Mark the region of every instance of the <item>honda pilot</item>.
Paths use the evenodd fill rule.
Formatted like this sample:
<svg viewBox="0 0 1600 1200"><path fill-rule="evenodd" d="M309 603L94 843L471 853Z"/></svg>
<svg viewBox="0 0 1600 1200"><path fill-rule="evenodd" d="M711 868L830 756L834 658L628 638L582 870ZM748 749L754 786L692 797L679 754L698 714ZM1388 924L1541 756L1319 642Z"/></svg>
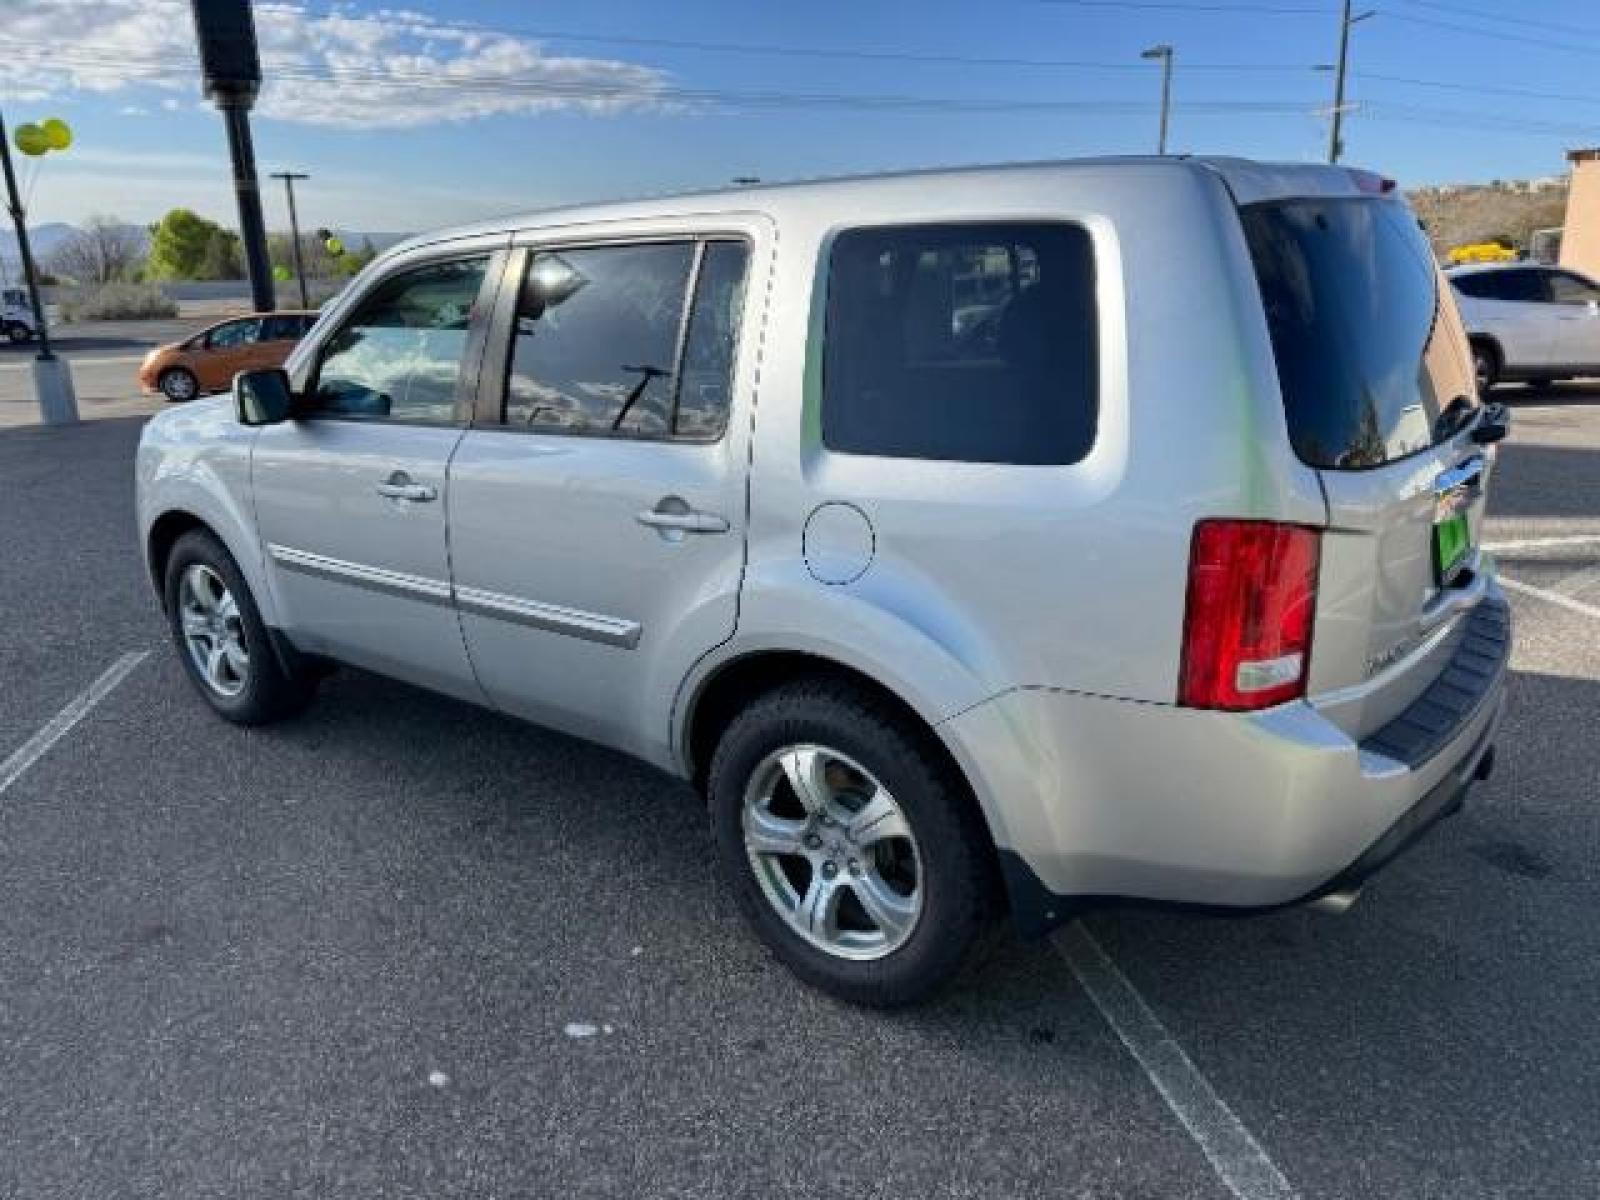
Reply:
<svg viewBox="0 0 1600 1200"><path fill-rule="evenodd" d="M1509 653L1508 609L1479 536L1505 410L1478 401L1467 337L1422 232L1390 180L1341 168L1161 157L964 169L798 184L545 212L417 237L366 268L280 369L241 373L231 395L163 413L146 426L137 466L140 543L179 658L199 694L223 719L253 725L303 711L331 663L351 664L619 749L689 781L705 795L720 868L755 934L801 979L859 1004L910 1004L951 978L997 914L1036 934L1093 905L1133 899L1248 912L1311 901L1335 908L1490 770Z"/></svg>

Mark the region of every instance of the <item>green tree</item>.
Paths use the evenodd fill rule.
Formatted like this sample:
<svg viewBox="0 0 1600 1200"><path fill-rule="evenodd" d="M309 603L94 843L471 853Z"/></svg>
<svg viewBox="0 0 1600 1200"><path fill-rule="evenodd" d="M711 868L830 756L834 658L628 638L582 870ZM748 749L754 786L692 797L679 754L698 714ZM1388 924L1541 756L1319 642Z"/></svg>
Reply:
<svg viewBox="0 0 1600 1200"><path fill-rule="evenodd" d="M239 237L189 209L173 209L152 227L147 276L156 280L181 279L237 279L242 273Z"/></svg>

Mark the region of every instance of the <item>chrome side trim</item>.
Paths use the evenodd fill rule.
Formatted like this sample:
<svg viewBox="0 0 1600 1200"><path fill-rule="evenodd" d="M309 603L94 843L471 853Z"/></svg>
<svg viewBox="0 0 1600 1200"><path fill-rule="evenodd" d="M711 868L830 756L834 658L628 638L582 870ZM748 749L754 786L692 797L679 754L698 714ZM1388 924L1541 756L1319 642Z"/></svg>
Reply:
<svg viewBox="0 0 1600 1200"><path fill-rule="evenodd" d="M277 544L269 544L268 549L271 558L286 569L379 592L446 606L452 602L452 589L448 582L392 571L319 555Z"/></svg>
<svg viewBox="0 0 1600 1200"><path fill-rule="evenodd" d="M634 648L643 630L638 622L533 601L473 588L456 588L457 603L462 611L504 620L534 628L625 648Z"/></svg>
<svg viewBox="0 0 1600 1200"><path fill-rule="evenodd" d="M452 588L448 582L382 569L320 555L277 544L268 544L269 557L288 570L376 591L444 606L454 604L463 611L622 648L634 648L642 634L642 626L638 622L515 597L474 588Z"/></svg>

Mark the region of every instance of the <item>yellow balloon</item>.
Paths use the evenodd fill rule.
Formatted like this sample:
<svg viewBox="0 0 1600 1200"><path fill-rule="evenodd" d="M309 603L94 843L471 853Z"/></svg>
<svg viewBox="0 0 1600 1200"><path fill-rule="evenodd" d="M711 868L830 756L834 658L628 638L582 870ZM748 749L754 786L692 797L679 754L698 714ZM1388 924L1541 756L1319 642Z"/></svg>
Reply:
<svg viewBox="0 0 1600 1200"><path fill-rule="evenodd" d="M50 149L58 151L65 150L71 146L73 139L73 134L69 125L63 120L56 118L51 118L41 122L40 127L45 135Z"/></svg>
<svg viewBox="0 0 1600 1200"><path fill-rule="evenodd" d="M325 247L329 254L335 257L343 256L344 251L344 246L342 240L336 237L329 237L325 243Z"/></svg>
<svg viewBox="0 0 1600 1200"><path fill-rule="evenodd" d="M39 125L29 123L17 127L14 136L14 142L18 150L25 156L36 157L45 154L50 148L47 136Z"/></svg>

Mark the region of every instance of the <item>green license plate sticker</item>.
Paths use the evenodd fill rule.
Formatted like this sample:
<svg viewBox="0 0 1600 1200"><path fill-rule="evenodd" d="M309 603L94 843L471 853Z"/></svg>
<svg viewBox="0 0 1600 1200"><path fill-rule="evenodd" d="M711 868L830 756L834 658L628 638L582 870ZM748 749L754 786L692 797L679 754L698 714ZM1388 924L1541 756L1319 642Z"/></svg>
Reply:
<svg viewBox="0 0 1600 1200"><path fill-rule="evenodd" d="M1434 525L1434 538L1435 560L1439 582L1446 582L1451 578L1467 557L1471 547L1471 538L1467 515L1461 512Z"/></svg>

